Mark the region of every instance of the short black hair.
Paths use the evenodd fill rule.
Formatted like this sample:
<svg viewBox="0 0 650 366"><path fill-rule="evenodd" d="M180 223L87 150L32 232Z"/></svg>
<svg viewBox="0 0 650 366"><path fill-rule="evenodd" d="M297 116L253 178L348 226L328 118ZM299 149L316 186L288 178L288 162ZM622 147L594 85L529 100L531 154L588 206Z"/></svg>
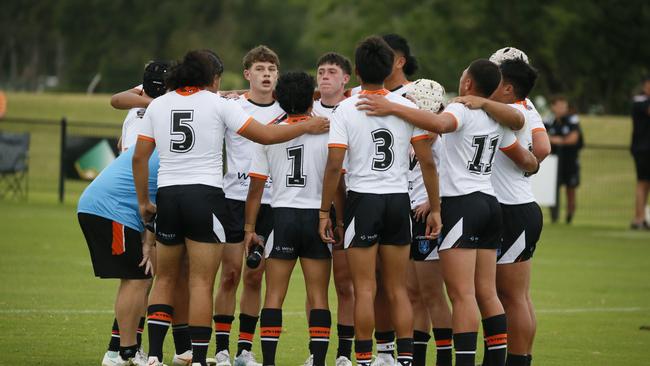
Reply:
<svg viewBox="0 0 650 366"><path fill-rule="evenodd" d="M289 114L306 114L313 103L313 97L316 86L316 81L312 76L303 71L293 71L282 74L279 78L275 90L276 99L284 111Z"/></svg>
<svg viewBox="0 0 650 366"><path fill-rule="evenodd" d="M223 72L223 63L217 54L210 50L205 49L203 50L194 50L187 52L182 61L173 66L169 72L166 81L167 88L172 90L187 86L204 87L212 84L215 77L221 76Z"/></svg>
<svg viewBox="0 0 650 366"><path fill-rule="evenodd" d="M470 64L467 70L468 75L471 77L476 86L476 90L484 97L488 97L491 96L498 86L501 80L501 74L498 66L494 63L486 59L477 59Z"/></svg>
<svg viewBox="0 0 650 366"><path fill-rule="evenodd" d="M397 34L387 34L382 37L387 43L394 51L398 51L404 55L406 62L403 68L404 75L410 76L414 74L418 69L418 63L416 58L411 54L410 47L407 40L403 37Z"/></svg>
<svg viewBox="0 0 650 366"><path fill-rule="evenodd" d="M317 68L324 64L330 64L335 65L340 67L345 74L350 75L352 74L352 70L351 63L348 58L338 53L334 52L328 52L323 55L319 58L317 64Z"/></svg>
<svg viewBox="0 0 650 366"><path fill-rule="evenodd" d="M534 68L524 61L520 59L514 59L512 60L507 60L501 63L499 67L500 69L503 81L512 85L516 97L521 100L527 98L535 84L538 74Z"/></svg>
<svg viewBox="0 0 650 366"><path fill-rule="evenodd" d="M357 47L355 51L355 62L356 70L360 78L364 83L377 84L382 84L387 77L391 74L394 60L394 53L388 44L381 38L377 36L371 36L362 41Z"/></svg>

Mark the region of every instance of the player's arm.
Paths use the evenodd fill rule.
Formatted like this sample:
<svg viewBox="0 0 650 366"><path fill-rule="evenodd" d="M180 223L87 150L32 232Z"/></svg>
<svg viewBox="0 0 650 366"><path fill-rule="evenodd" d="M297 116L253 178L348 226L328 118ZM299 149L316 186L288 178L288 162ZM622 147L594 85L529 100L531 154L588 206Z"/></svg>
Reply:
<svg viewBox="0 0 650 366"><path fill-rule="evenodd" d="M256 236L255 227L259 211L265 185L267 177L253 173L249 173L250 182L249 189L245 205L245 216L244 233L245 231L244 246L247 251L250 251L252 245L259 243Z"/></svg>
<svg viewBox="0 0 650 366"><path fill-rule="evenodd" d="M543 128L538 129L533 129L532 134L532 153L537 159L540 163L550 154L551 150L551 146L549 136Z"/></svg>
<svg viewBox="0 0 650 366"><path fill-rule="evenodd" d="M422 177L429 201L430 211L427 220L427 231L426 235L434 238L439 236L442 227L440 213L439 182L437 170L431 149L432 139L419 139L411 142L422 172Z"/></svg>
<svg viewBox="0 0 650 366"><path fill-rule="evenodd" d="M522 146L515 140L511 145L500 149L506 156L510 159L522 170L528 173L536 173L539 169L539 163L537 159L534 154L527 149Z"/></svg>
<svg viewBox="0 0 650 366"><path fill-rule="evenodd" d="M341 179L341 170L346 151L346 148L342 147L329 147L328 153L328 157L323 180L323 188L321 200L321 206L319 214L319 232L322 240L326 243L334 243L335 241L331 232L332 225L329 216L329 212Z"/></svg>
<svg viewBox="0 0 650 366"><path fill-rule="evenodd" d="M457 125L456 119L447 113L437 114L424 110L409 107L402 104L391 102L383 96L377 95L364 94L359 96L359 101L356 105L358 110L365 111L368 116L379 116L394 115L406 121L419 128L440 134L456 131Z"/></svg>
<svg viewBox="0 0 650 366"><path fill-rule="evenodd" d="M148 163L155 147L155 141L151 138L139 136L136 144L132 162L133 177L136 191L139 208L141 217L144 222L148 222L152 220L153 216L156 212L156 206L150 201L148 184L149 176L149 168Z"/></svg>
<svg viewBox="0 0 650 366"><path fill-rule="evenodd" d="M110 102L112 107L116 109L146 108L153 99L144 93L142 89L137 88L133 88L128 90L117 93L112 96Z"/></svg>
<svg viewBox="0 0 650 366"><path fill-rule="evenodd" d="M275 144L288 141L304 134L321 134L329 131L329 122L327 118L321 117L313 117L306 121L289 125L265 125L251 118L244 126L239 129L238 133L244 137L255 142L265 145Z"/></svg>
<svg viewBox="0 0 650 366"><path fill-rule="evenodd" d="M524 127L525 119L523 114L518 110L506 104L477 96L470 95L466 96L454 98L453 102L463 103L468 109L482 109L500 124L513 130L519 130Z"/></svg>
<svg viewBox="0 0 650 366"><path fill-rule="evenodd" d="M337 241L336 245L339 247L341 246L344 238L344 215L346 195L346 188L344 176L345 172L342 172L339 179L339 183L334 196L333 201L336 217L335 216L336 222L334 226L337 236Z"/></svg>

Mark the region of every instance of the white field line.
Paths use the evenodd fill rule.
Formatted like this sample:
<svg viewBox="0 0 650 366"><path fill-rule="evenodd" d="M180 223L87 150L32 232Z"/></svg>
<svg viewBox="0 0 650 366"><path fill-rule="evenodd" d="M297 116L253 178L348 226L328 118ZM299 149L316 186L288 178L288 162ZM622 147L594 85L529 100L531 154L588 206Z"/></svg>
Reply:
<svg viewBox="0 0 650 366"><path fill-rule="evenodd" d="M618 307L606 308L603 307L599 308L582 308L538 309L534 310L539 314L560 314L583 313L614 313L637 312L650 311L650 308L638 307ZM113 314L113 310L91 310L69 309L0 309L0 314L35 314L68 315L88 315ZM292 316L305 316L305 312L285 311L284 310L283 315Z"/></svg>

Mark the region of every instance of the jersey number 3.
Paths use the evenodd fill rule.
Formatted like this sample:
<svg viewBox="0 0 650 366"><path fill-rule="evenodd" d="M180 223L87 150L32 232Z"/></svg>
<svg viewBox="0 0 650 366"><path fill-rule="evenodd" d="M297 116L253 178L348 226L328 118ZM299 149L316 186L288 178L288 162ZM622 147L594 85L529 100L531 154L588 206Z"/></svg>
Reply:
<svg viewBox="0 0 650 366"><path fill-rule="evenodd" d="M475 149L473 159L468 162L468 168L471 173L478 174L491 174L492 165L494 158L497 146L499 142L499 137L493 137L488 141L489 136L484 135L482 136L474 136L473 139L472 145ZM486 146L485 146L489 141L489 154L487 157L487 162L484 161Z"/></svg>
<svg viewBox="0 0 650 366"><path fill-rule="evenodd" d="M172 139L170 142L170 149L172 152L183 153L190 151L194 147L195 135L194 130L190 124L193 120L193 110L173 110L171 113L171 119L170 134L175 137L178 136L181 138Z"/></svg>
<svg viewBox="0 0 650 366"><path fill-rule="evenodd" d="M392 133L387 129L383 129L372 130L372 137L375 144L375 156L372 161L372 170L379 171L386 171L392 166L394 158L393 148L393 141L394 141Z"/></svg>
<svg viewBox="0 0 650 366"><path fill-rule="evenodd" d="M286 187L305 187L306 183L306 177L303 173L303 165L304 145L295 146L287 148L287 157L291 163L291 169L290 173L286 177Z"/></svg>

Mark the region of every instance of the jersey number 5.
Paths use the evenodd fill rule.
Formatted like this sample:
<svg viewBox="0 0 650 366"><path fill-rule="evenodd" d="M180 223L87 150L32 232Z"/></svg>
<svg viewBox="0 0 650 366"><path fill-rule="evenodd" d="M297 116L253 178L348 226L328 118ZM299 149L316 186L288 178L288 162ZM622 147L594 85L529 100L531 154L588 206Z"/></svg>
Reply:
<svg viewBox="0 0 650 366"><path fill-rule="evenodd" d="M304 145L295 146L287 148L287 157L291 163L291 174L286 175L286 187L305 187L306 183L306 177L303 173L303 163Z"/></svg>
<svg viewBox="0 0 650 366"><path fill-rule="evenodd" d="M387 129L378 129L371 132L375 146L375 157L372 161L372 170L379 171L386 171L392 166L394 158L394 154L392 149L394 140L391 132Z"/></svg>
<svg viewBox="0 0 650 366"><path fill-rule="evenodd" d="M180 136L182 139L170 140L170 149L172 152L183 153L190 151L193 147L195 139L195 134L193 129L190 124L193 120L193 110L173 110L171 113L171 119L170 134L173 136Z"/></svg>
<svg viewBox="0 0 650 366"><path fill-rule="evenodd" d="M489 154L487 158L487 162L484 161L485 146L488 141L489 136L484 135L482 136L474 136L473 139L472 145L475 149L473 159L468 162L468 168L471 173L478 174L491 174L492 165L499 140L498 136L489 139Z"/></svg>

